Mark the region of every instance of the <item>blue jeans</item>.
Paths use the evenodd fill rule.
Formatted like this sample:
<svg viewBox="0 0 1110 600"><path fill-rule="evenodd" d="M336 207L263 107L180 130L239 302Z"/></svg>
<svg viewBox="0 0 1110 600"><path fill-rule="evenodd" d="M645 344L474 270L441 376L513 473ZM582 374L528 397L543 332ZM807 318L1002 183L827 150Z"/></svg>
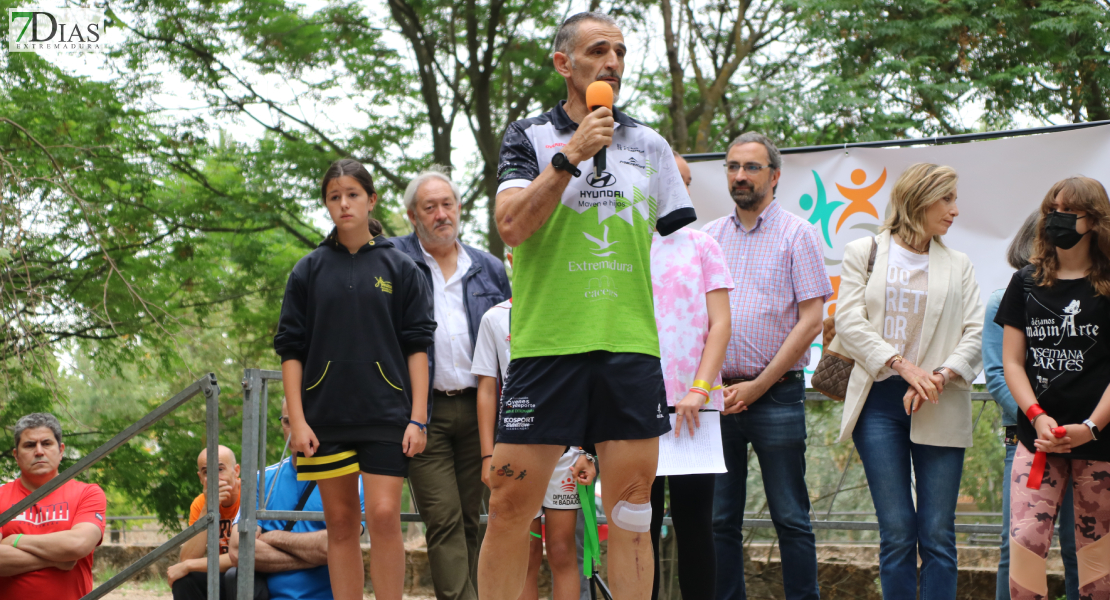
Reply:
<svg viewBox="0 0 1110 600"><path fill-rule="evenodd" d="M770 514L778 535L783 573L785 599L819 599L815 538L810 525L810 500L805 481L806 436L803 382L791 382L774 385L744 412L721 416L722 439L727 473L717 475L714 496L713 530L717 561L717 600L746 600L742 528L746 501L747 447L751 443L759 462Z"/></svg>
<svg viewBox="0 0 1110 600"><path fill-rule="evenodd" d="M1061 504L1057 519L1059 527L1061 555L1065 572L1065 587L1067 600L1079 600L1077 562L1075 540L1074 504L1072 486L1069 485ZM1010 600L1009 585L1009 541L1010 497L1012 465L1017 446L1009 444L1006 448L1003 484L1002 531L1000 549L1000 559L996 583L996 600Z"/></svg>
<svg viewBox="0 0 1110 600"><path fill-rule="evenodd" d="M917 598L918 569L916 560L921 552L920 600L954 600L957 590L957 556L955 538L955 511L963 468L964 448L942 447L910 442L910 417L905 412L902 399L909 385L898 376L873 384L853 433L853 439L864 466L880 528L880 579L884 598L897 600ZM910 488L916 488L916 507Z"/></svg>

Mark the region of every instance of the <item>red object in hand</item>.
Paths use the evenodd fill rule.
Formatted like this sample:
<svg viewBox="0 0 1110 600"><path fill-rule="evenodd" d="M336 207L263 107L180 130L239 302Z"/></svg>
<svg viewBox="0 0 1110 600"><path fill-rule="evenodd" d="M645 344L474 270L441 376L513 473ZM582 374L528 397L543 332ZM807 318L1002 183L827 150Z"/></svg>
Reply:
<svg viewBox="0 0 1110 600"><path fill-rule="evenodd" d="M1027 488L1032 489L1040 489L1046 467L1047 456L1045 452L1041 451L1036 451L1027 483ZM1066 434L1066 429L1062 426L1058 426L1051 431L1056 438L1063 438ZM1033 406L1040 409L1039 404ZM1043 414L1043 409L1040 410Z"/></svg>

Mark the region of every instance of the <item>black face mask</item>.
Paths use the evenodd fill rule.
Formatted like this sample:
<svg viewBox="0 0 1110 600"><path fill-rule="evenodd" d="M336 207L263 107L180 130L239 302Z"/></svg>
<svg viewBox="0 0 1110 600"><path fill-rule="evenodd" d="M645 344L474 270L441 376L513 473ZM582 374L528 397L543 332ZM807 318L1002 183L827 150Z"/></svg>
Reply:
<svg viewBox="0 0 1110 600"><path fill-rule="evenodd" d="M1073 248L1082 238L1085 234L1079 234L1076 227L1078 216L1072 213L1064 213L1055 211L1046 216L1045 230L1047 235L1056 247L1067 250Z"/></svg>

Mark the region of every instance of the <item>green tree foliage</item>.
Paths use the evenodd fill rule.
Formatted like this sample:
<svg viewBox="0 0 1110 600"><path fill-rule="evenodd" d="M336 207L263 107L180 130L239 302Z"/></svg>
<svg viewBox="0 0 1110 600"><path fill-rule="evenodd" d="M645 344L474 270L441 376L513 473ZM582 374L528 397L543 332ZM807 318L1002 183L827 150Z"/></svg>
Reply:
<svg viewBox="0 0 1110 600"><path fill-rule="evenodd" d="M967 130L959 115L971 102L981 102L986 110L982 125L991 128L1010 125L1017 114L1076 122L1109 118L1105 98L1110 80L1110 4L1104 0L1064 0L1053 2L1030 2L1023 0L926 0L919 2L894 2L890 0L805 0L802 15L811 36L822 41L830 59L819 65L824 75L820 91L815 97L820 113L836 125L847 140L901 138L913 131L931 135L962 133Z"/></svg>

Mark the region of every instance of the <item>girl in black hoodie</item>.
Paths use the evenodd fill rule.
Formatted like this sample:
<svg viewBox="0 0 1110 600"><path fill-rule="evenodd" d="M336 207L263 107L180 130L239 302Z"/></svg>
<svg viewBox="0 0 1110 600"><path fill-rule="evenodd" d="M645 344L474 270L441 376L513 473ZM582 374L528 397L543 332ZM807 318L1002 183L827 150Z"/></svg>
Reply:
<svg viewBox="0 0 1110 600"><path fill-rule="evenodd" d="M360 472L364 480L366 523L373 547L370 571L377 599L401 600L405 569L405 557L400 522L402 482L407 473L409 459L425 448L429 373L427 349L433 342L434 326L431 288L412 260L381 235L381 224L368 216L378 199L369 172L354 159L341 159L330 166L321 183L322 200L336 226L319 247L297 262L288 280L274 345L282 361L283 384L291 423L290 445L297 454L296 465L299 480L317 480L323 502L328 539L328 565L335 600L362 600L364 581L359 541L361 516L357 478Z"/></svg>

